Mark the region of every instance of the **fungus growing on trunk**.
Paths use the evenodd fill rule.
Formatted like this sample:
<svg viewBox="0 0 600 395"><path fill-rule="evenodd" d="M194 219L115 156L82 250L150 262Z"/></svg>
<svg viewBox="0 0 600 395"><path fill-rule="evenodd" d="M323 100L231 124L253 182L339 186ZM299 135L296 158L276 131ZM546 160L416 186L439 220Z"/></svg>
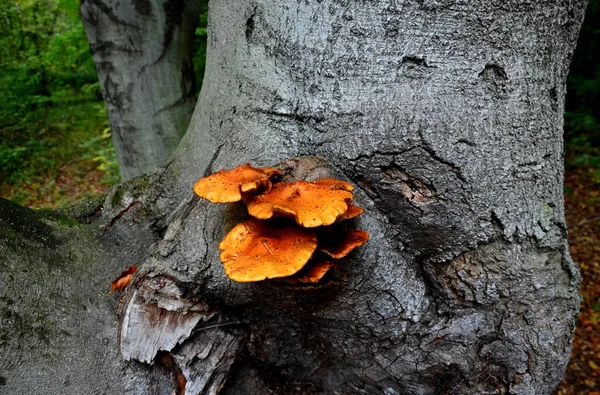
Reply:
<svg viewBox="0 0 600 395"><path fill-rule="evenodd" d="M270 191L272 183L270 179L272 176L280 174L279 170L272 168L254 168L249 164L245 164L237 167L231 170L222 170L207 177L199 179L195 184L193 189L196 194L214 203L227 203L236 202L242 200L242 193L255 193L263 191Z"/></svg>
<svg viewBox="0 0 600 395"><path fill-rule="evenodd" d="M252 219L234 227L225 237L218 247L222 250L220 258L224 265L227 276L237 282L249 282L275 278L291 276L301 270L311 257L317 246L317 240L314 230L292 226L277 227L265 221Z"/></svg>
<svg viewBox="0 0 600 395"><path fill-rule="evenodd" d="M349 204L353 199L352 193L339 189L331 189L329 185L323 185L302 181L281 182L274 185L270 191L259 195L247 196L244 200L248 208L248 213L252 216L259 219L269 219L275 216L285 216L295 219L298 224L304 227L313 227L329 225L335 222L339 215L343 214L348 210Z"/></svg>
<svg viewBox="0 0 600 395"><path fill-rule="evenodd" d="M351 219L357 217L363 213L364 211L362 208L349 204L346 212L338 216L335 222L339 222L345 220Z"/></svg>
<svg viewBox="0 0 600 395"><path fill-rule="evenodd" d="M236 225L225 237L220 244L220 259L224 265L226 275L236 282L250 282L268 279L279 279L290 284L310 284L319 282L336 262L325 256L312 258L317 248L335 258L341 258L368 240L369 234L365 231L353 231L346 233L335 232L329 225L359 216L364 210L351 204L353 197L351 192L354 188L350 183L332 178L322 178L313 182L301 181L272 183L271 177L282 173L276 168L254 168L248 164L229 170L223 170L197 181L193 189L198 195L213 202L233 202L242 200L247 204L248 212L254 219ZM274 217L292 218L296 224L282 218L279 223L269 220ZM315 230L318 226L321 231L318 239Z"/></svg>
<svg viewBox="0 0 600 395"><path fill-rule="evenodd" d="M292 285L300 284L310 284L319 282L325 275L335 264L334 260L311 259L306 265L303 269L294 275L289 277L281 278L280 281L285 282Z"/></svg>
<svg viewBox="0 0 600 395"><path fill-rule="evenodd" d="M344 190L350 192L354 191L354 186L351 184L347 182L335 179L336 178L322 178L314 181L315 184L326 186L330 188L330 189L339 190Z"/></svg>
<svg viewBox="0 0 600 395"><path fill-rule="evenodd" d="M369 233L363 230L354 230L334 237L328 237L325 241L323 236L319 238L319 242L318 249L326 253L332 257L338 259L342 258L349 254L352 250L365 244L369 238Z"/></svg>

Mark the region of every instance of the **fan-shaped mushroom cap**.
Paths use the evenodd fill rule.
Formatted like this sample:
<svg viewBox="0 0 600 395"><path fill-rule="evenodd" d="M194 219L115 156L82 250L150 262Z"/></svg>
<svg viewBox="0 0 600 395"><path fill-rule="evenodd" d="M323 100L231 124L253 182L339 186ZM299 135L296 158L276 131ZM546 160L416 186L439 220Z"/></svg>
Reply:
<svg viewBox="0 0 600 395"><path fill-rule="evenodd" d="M201 197L215 203L228 203L242 200L242 192L247 193L262 190L269 190L272 186L270 179L273 175L280 174L279 170L272 168L255 168L246 163L231 170L222 170L207 177L202 178L197 181L194 186L194 192Z"/></svg>
<svg viewBox="0 0 600 395"><path fill-rule="evenodd" d="M276 215L281 215L293 218L303 227L314 227L332 224L339 216L347 211L349 202L353 199L352 194L346 190L331 189L327 186L317 184L304 181L296 181L294 182L282 182L275 184L269 192L260 195L250 196L244 199L248 207L249 215L259 219L268 219Z"/></svg>
<svg viewBox="0 0 600 395"><path fill-rule="evenodd" d="M234 227L225 237L218 247L222 250L220 258L224 265L225 271L228 277L235 281L242 282L260 281L265 279L291 276L301 270L309 260L316 248L317 244L316 236L313 230L292 226L280 228L263 221L252 219Z"/></svg>
<svg viewBox="0 0 600 395"><path fill-rule="evenodd" d="M349 254L352 250L365 244L369 239L369 233L363 230L354 230L337 237L331 237L324 241L320 239L318 249L337 259L342 258Z"/></svg>
<svg viewBox="0 0 600 395"><path fill-rule="evenodd" d="M348 206L348 210L344 213L338 216L335 222L339 222L344 220L351 219L357 217L363 213L365 211L361 208L350 204Z"/></svg>
<svg viewBox="0 0 600 395"><path fill-rule="evenodd" d="M331 189L345 190L346 191L350 192L354 190L354 186L351 184L347 182L333 178L322 178L314 181L315 184L327 186Z"/></svg>
<svg viewBox="0 0 600 395"><path fill-rule="evenodd" d="M301 271L292 276L280 279L280 280L292 285L296 284L301 283L307 284L316 283L321 280L330 269L334 266L334 262L330 260L311 260Z"/></svg>

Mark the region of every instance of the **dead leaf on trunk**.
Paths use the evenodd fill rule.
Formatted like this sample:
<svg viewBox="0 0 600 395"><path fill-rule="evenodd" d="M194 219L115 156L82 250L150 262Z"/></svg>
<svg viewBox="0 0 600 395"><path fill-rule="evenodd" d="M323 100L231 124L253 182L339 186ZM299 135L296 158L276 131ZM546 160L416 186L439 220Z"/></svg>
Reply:
<svg viewBox="0 0 600 395"><path fill-rule="evenodd" d="M137 266L131 266L123 272L112 282L111 286L111 290L108 294L118 290L122 289L130 283L132 278L134 274L137 270Z"/></svg>

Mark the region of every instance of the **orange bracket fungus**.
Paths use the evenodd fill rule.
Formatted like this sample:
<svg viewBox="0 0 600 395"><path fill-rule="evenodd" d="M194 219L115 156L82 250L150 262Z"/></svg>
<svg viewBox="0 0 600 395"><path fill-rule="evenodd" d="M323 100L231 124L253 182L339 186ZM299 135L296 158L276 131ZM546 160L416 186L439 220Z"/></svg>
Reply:
<svg viewBox="0 0 600 395"><path fill-rule="evenodd" d="M329 270L329 269L333 267L335 263L331 260L326 261L315 261L313 264L309 263L308 267L305 272L304 270L298 274L298 278L299 282L304 283L315 283L319 281Z"/></svg>
<svg viewBox="0 0 600 395"><path fill-rule="evenodd" d="M294 274L301 270L311 257L317 246L317 239L313 230L292 226L278 228L264 221L253 219L236 226L228 233L219 246L222 251L220 258L224 265L226 274L234 281L243 282L258 281L271 278L286 277Z"/></svg>
<svg viewBox="0 0 600 395"><path fill-rule="evenodd" d="M353 200L352 194L346 190L332 189L327 185L323 185L302 181L284 182L275 184L271 190L263 194L250 196L245 199L250 216L260 219L268 219L278 215L290 217L296 220L298 224L304 227L313 227L329 225L335 222L339 215L343 214L348 210L349 202Z"/></svg>
<svg viewBox="0 0 600 395"><path fill-rule="evenodd" d="M278 279L289 284L310 284L319 282L338 260L368 241L369 235L367 231L357 230L344 233L329 229L332 224L357 217L363 213L362 209L351 204L353 187L350 183L332 178L324 178L311 182L301 180L292 182L277 182L272 180L273 176L282 174L275 168L255 168L248 164L229 170L223 170L197 181L193 189L199 196L216 203L243 201L248 209L248 214L254 218L235 226L220 243L220 259L224 265L226 275L236 282L250 282L268 279ZM322 257L312 257L318 249ZM284 217L275 222L272 217ZM320 230L318 239L315 230Z"/></svg>
<svg viewBox="0 0 600 395"><path fill-rule="evenodd" d="M337 259L342 258L349 254L352 250L365 244L369 238L369 233L363 230L354 230L341 235L341 237L331 238L319 244L319 250L325 252L330 256Z"/></svg>
<svg viewBox="0 0 600 395"><path fill-rule="evenodd" d="M334 266L335 262L332 260L313 260L311 259L303 269L299 272L292 276L283 278L280 280L287 283L293 285L300 283L306 284L315 283L322 279L329 270Z"/></svg>
<svg viewBox="0 0 600 395"><path fill-rule="evenodd" d="M267 191L271 189L271 177L280 173L277 169L271 168L255 168L247 164L237 167L231 170L223 170L204 178L199 179L194 186L194 192L201 197L206 199L214 203L228 203L240 201L242 198L242 193L248 193L260 191Z"/></svg>
<svg viewBox="0 0 600 395"><path fill-rule="evenodd" d="M337 218L335 222L339 222L345 220L354 218L362 214L364 211L363 209L357 206L351 205L349 205L347 211L339 216Z"/></svg>

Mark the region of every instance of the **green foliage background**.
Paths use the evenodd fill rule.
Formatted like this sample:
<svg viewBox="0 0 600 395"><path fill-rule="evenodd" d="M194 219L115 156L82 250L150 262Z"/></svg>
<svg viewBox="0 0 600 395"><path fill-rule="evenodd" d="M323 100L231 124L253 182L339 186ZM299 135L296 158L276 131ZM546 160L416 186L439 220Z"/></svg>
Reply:
<svg viewBox="0 0 600 395"><path fill-rule="evenodd" d="M95 67L90 55L85 33L79 19L79 0L0 0L0 82L0 104L0 127L12 126L40 115L32 113L38 109L56 104L58 98L52 95L58 91L73 90L79 100L88 98L78 98L84 87L97 82Z"/></svg>
<svg viewBox="0 0 600 395"><path fill-rule="evenodd" d="M99 90L95 67L90 54L84 30L79 18L79 1L73 0L0 0L0 194L23 204L31 204L49 194L53 195L45 205L57 205L66 204L72 200L58 189L53 193L57 176L65 166L76 163L70 178L75 178L81 173L99 166L102 161L107 172L104 182L108 184L118 181L118 170L110 144L110 135L103 134L108 125Z"/></svg>
<svg viewBox="0 0 600 395"><path fill-rule="evenodd" d="M99 192L98 186L106 187L119 181L118 169L100 89L83 26L79 18L79 0L0 0L0 195L25 205L39 207L53 207L67 205L74 200L91 196ZM586 17L570 72L565 116L566 158L567 166L584 166L592 170L596 183L600 184L600 15L600 0L590 0ZM195 36L194 68L199 92L205 67L208 0L203 0L199 24Z"/></svg>
<svg viewBox="0 0 600 395"><path fill-rule="evenodd" d="M67 205L78 199L90 197L119 181L119 173L99 83L83 26L79 17L79 0L0 0L0 195L23 205L34 207L54 207ZM201 86L205 65L208 0L203 0L199 24L195 36L194 67L198 91Z"/></svg>

